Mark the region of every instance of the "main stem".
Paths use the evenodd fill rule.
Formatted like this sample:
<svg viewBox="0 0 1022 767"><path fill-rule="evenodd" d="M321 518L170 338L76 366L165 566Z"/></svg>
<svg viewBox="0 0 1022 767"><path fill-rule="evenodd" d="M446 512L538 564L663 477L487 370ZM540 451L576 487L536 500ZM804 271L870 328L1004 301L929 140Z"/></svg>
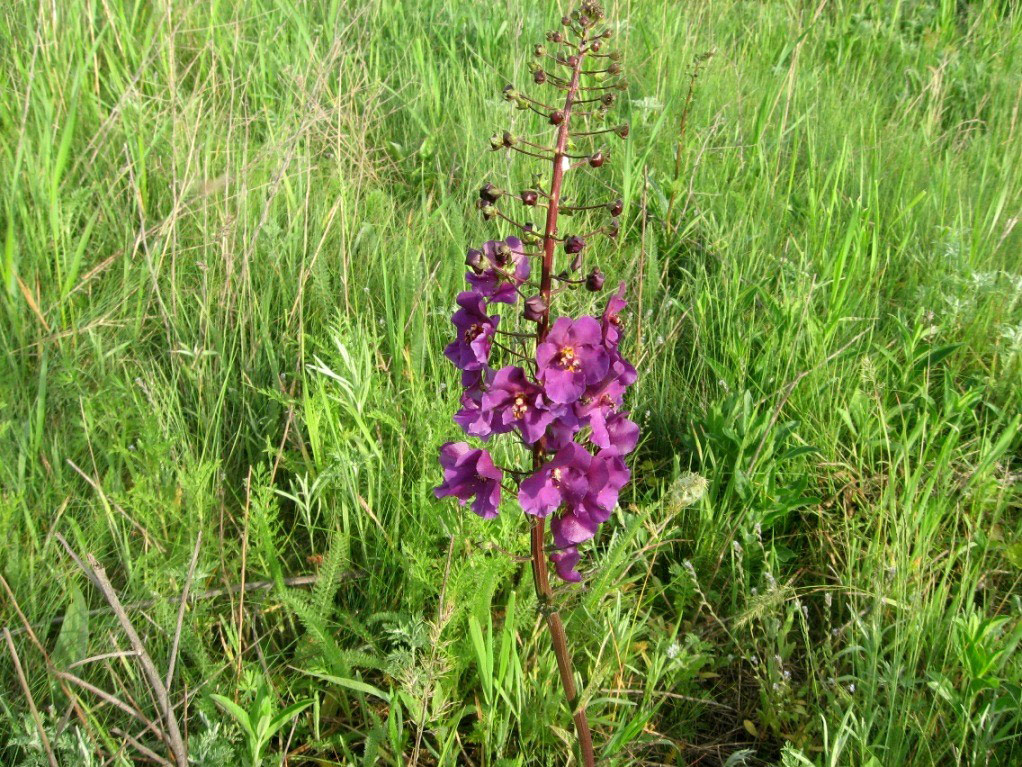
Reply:
<svg viewBox="0 0 1022 767"><path fill-rule="evenodd" d="M575 685L572 662L562 618L553 606L553 595L549 580L545 547L545 518L535 517L531 529L531 555L533 576L536 593L545 615L562 684L568 704L572 709L583 766L594 767L595 759L591 734L585 708L579 704L579 692ZM554 155L545 229L540 289L546 308L538 323L536 337L537 345L545 339L549 326L549 310L551 299L551 286L560 196L565 168L565 152L569 136L568 129L573 104L578 92L584 50L584 39L578 45L578 57L567 92L563 109L564 118L559 127ZM540 469L544 461L543 451L538 442L533 449L533 469Z"/></svg>

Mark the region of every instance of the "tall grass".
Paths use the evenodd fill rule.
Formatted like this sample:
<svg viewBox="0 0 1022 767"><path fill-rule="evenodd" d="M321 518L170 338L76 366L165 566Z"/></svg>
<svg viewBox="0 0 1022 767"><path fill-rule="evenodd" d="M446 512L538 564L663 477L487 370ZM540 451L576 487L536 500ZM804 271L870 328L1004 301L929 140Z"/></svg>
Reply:
<svg viewBox="0 0 1022 767"><path fill-rule="evenodd" d="M460 274L459 244L484 236L469 203L487 168L486 137L510 119L492 82L525 74L524 53L562 13L550 4L342 2L67 2L9 3L0 8L0 350L0 623L12 632L0 653L0 762L14 765L59 764L137 764L141 746L170 757L150 728L109 701L111 695L153 722L159 709L115 615L65 547L101 561L161 674L179 644L171 697L195 763L382 764L559 764L570 736L549 723L566 721L526 569L527 525L513 512L487 525L432 500L436 447L455 433L449 418L456 381L440 355ZM1009 2L838 1L818 4L724 0L710 4L623 2L612 8L629 67L631 138L613 164L627 204L618 248L603 269L638 284L630 352L642 372L631 406L645 420L632 491L598 541L586 587L563 592L598 749L608 764L1016 765L1022 752L1020 429L1022 366L1022 126L1022 18ZM285 713L277 733L258 742L211 695L236 703L252 721ZM689 470L707 478L707 493L691 507L677 501ZM689 67L711 49L686 108ZM177 642L179 602L190 591Z"/></svg>

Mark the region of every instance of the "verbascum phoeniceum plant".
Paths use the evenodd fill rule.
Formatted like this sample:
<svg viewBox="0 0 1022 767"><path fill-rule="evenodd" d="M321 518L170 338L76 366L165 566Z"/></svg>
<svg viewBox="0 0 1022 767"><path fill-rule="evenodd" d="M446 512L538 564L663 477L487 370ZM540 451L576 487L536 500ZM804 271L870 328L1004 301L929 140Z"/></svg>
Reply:
<svg viewBox="0 0 1022 767"><path fill-rule="evenodd" d="M611 124L609 112L626 83L621 79L620 52L607 50L611 30L598 3L585 0L535 50L530 65L533 82L554 92L554 98L536 98L509 84L502 95L515 109L540 115L543 135L552 132L552 143L506 131L491 137L492 150L514 152L544 165L526 189L511 191L486 182L476 203L484 218L514 232L466 251L468 289L460 293L452 320L457 334L444 353L462 373L461 408L453 418L467 435L484 443L501 434L521 445L522 468L497 465L489 450L464 441L449 442L439 449L444 482L434 490L437 497L455 497L485 520L496 516L503 500L515 500L531 521L531 564L536 594L549 630L563 688L574 717L583 765L594 765L593 745L585 710L580 701L562 619L553 604L548 565L565 581L579 582L580 545L593 538L600 524L610 517L631 474L624 459L636 446L640 432L623 409L626 390L636 380L636 371L621 354L622 312L626 305L624 283L605 301L601 316L574 316L557 302L604 289L605 276L597 266L586 267L597 236L617 237L622 200L584 201L569 195L564 183L574 172L595 173L610 162L609 144L628 137L628 124ZM572 222L588 221L590 231L572 232L560 222L569 217ZM530 211L546 211L543 229L526 220Z"/></svg>

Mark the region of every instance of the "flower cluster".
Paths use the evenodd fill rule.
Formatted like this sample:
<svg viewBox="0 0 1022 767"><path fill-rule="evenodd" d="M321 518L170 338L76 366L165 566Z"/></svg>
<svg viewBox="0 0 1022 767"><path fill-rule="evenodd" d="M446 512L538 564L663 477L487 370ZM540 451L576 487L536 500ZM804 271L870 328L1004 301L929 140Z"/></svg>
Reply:
<svg viewBox="0 0 1022 767"><path fill-rule="evenodd" d="M528 476L515 472L512 476L520 481L516 496L524 512L539 517L550 516L555 552L551 558L558 574L566 580L579 581L577 545L593 537L599 524L608 519L630 474L623 458L638 444L638 428L623 409L624 394L637 375L620 351L620 315L626 305L624 284L610 297L601 317L557 317L531 357L503 346L516 363L494 368L494 340L501 332L497 305L515 305L531 271L521 241L511 236L503 241L487 241L481 249L469 251L466 279L471 289L459 294L452 320L457 334L444 353L462 373L461 408L453 418L467 435L487 441L494 435L514 433L522 443L553 457ZM440 456L445 481L435 490L437 497L454 496L484 518L495 517L504 488L504 471L496 466L489 452L460 441L443 445ZM520 334L507 334L508 343L520 342Z"/></svg>
<svg viewBox="0 0 1022 767"><path fill-rule="evenodd" d="M490 148L549 162L549 184L542 173L533 175L528 188L510 192L488 182L480 188L476 205L485 220L513 227L517 235L487 242L466 252L468 290L459 293L452 321L457 334L443 352L462 373L462 391L455 421L468 436L488 443L495 435L509 435L530 451L531 459L528 470L497 466L488 450L463 441L446 443L439 451L444 480L435 490L437 497L454 497L486 519L497 515L502 496L510 493L533 520L532 559L541 598L550 595L543 563L547 554L560 578L578 582L579 544L589 540L612 513L630 474L623 458L635 449L640 432L624 408L625 392L636 379L636 371L621 354L621 312L626 308L624 283L607 299L601 316L551 316L553 299L581 288L594 293L603 290L606 278L600 268L582 269L596 235L617 238L625 203L619 198L588 205L565 194L563 183L568 172L594 173L611 166L612 153L605 141L628 137L628 124L606 124L607 114L628 84L621 76L620 53L603 48L613 33L597 0L583 0L577 9L561 19L561 28L548 33L545 44L536 45L530 68L534 84L562 92L555 107L509 83L502 95L516 110L541 116L554 132L548 146L508 131L493 133ZM519 204L527 215L544 208L545 229L519 219L507 207ZM557 233L560 215L571 217L579 229L563 235ZM554 542L551 550L544 541L547 517ZM609 215L609 221L587 224L592 217ZM558 249L565 262L556 267Z"/></svg>

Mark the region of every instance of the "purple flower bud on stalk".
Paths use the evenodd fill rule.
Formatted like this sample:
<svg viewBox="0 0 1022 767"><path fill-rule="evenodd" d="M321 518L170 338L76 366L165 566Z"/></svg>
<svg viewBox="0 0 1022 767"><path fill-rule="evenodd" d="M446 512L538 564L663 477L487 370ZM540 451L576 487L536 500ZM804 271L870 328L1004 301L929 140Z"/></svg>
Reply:
<svg viewBox="0 0 1022 767"><path fill-rule="evenodd" d="M505 192L491 183L486 183L479 191L479 198L484 201L490 203L496 203Z"/></svg>
<svg viewBox="0 0 1022 767"><path fill-rule="evenodd" d="M582 251L586 244L584 240L580 237L575 235L571 235L564 241L564 251L569 254L574 254Z"/></svg>
<svg viewBox="0 0 1022 767"><path fill-rule="evenodd" d="M623 211L623 201L619 198L613 202L608 205L608 209L611 215L615 217L620 216Z"/></svg>
<svg viewBox="0 0 1022 767"><path fill-rule="evenodd" d="M588 162L591 167L598 168L604 164L607 156L601 151L597 151L588 158Z"/></svg>
<svg viewBox="0 0 1022 767"><path fill-rule="evenodd" d="M603 288L605 281L605 276L598 267L594 267L586 279L586 289L592 292L599 292Z"/></svg>
<svg viewBox="0 0 1022 767"><path fill-rule="evenodd" d="M541 69L537 69L533 74L533 81L537 84L543 84L546 80L546 73Z"/></svg>
<svg viewBox="0 0 1022 767"><path fill-rule="evenodd" d="M521 201L527 206L535 206L538 201L538 193L531 189L521 191L520 195Z"/></svg>
<svg viewBox="0 0 1022 767"><path fill-rule="evenodd" d="M563 110L555 110L549 114L549 120L550 124L555 125L560 125L564 120L565 116Z"/></svg>

